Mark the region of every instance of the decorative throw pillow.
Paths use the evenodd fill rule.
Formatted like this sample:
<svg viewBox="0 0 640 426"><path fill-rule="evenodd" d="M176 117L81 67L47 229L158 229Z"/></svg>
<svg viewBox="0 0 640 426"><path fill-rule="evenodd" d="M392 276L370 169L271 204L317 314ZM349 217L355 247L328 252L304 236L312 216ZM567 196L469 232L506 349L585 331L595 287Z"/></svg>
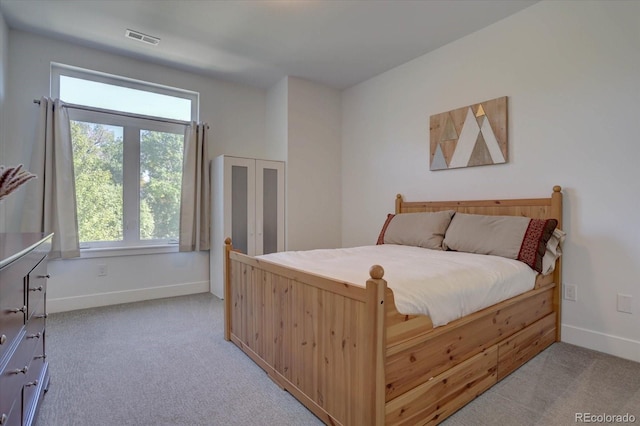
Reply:
<svg viewBox="0 0 640 426"><path fill-rule="evenodd" d="M556 261L562 254L562 244L566 237L566 233L561 230L556 228L553 232L552 235L547 243L545 253L542 262L542 269L541 273L548 274L554 271L556 265Z"/></svg>
<svg viewBox="0 0 640 426"><path fill-rule="evenodd" d="M378 237L376 245L379 245L384 244L384 236L389 224L393 218L394 218L395 214L388 214L384 224Z"/></svg>
<svg viewBox="0 0 640 426"><path fill-rule="evenodd" d="M482 254L495 255L522 261L538 272L542 272L542 260L544 256L547 243L557 225L557 219L532 219L524 217L510 216L492 216L456 213L445 235L443 245L444 249Z"/></svg>
<svg viewBox="0 0 640 426"><path fill-rule="evenodd" d="M517 259L525 263L538 272L542 272L543 264L543 259L545 254L547 243L557 226L557 219L531 219L523 240Z"/></svg>
<svg viewBox="0 0 640 426"><path fill-rule="evenodd" d="M447 227L448 227L455 212L451 210L438 212L405 213L394 215L389 214L378 239L378 244L392 244L407 245L432 249L437 250L443 250L442 243Z"/></svg>

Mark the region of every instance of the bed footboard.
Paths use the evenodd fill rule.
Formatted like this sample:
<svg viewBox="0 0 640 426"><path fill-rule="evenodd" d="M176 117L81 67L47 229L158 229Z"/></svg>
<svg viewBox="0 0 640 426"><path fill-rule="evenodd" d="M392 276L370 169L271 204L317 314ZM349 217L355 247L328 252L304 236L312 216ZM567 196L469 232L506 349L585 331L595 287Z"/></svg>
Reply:
<svg viewBox="0 0 640 426"><path fill-rule="evenodd" d="M231 251L231 246L227 245L227 274L225 300L227 307L225 337L233 342L266 371L275 382L292 394L327 424L382 425L384 410L384 393L376 380L383 381L383 327L384 305L377 300L385 295L386 283L381 279L371 279L364 288L285 268ZM382 271L372 271L372 275L382 277Z"/></svg>

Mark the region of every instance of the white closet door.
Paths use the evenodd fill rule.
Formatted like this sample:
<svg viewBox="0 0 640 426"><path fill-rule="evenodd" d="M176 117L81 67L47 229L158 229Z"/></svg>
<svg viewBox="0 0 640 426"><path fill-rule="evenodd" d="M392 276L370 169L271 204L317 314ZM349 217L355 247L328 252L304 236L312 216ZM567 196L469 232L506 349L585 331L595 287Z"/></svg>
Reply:
<svg viewBox="0 0 640 426"><path fill-rule="evenodd" d="M225 229L231 236L234 249L249 255L256 255L255 198L255 160L228 156L225 160L225 182L229 183L225 185Z"/></svg>
<svg viewBox="0 0 640 426"><path fill-rule="evenodd" d="M255 174L256 182L256 209L255 213L256 217L256 234L255 243L256 255L271 253L284 250L284 192L285 188L284 181L284 163L275 161L256 160Z"/></svg>

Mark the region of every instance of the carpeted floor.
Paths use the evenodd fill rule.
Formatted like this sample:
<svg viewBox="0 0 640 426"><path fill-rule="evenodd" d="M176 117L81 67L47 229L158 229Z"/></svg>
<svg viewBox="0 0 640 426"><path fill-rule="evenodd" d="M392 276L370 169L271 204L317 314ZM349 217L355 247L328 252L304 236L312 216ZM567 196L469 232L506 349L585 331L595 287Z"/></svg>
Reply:
<svg viewBox="0 0 640 426"><path fill-rule="evenodd" d="M51 373L51 384L40 410L37 426L98 425L320 425L320 421L289 394L274 384L261 369L233 345L223 339L223 303L208 293L49 315L47 322L47 350ZM575 423L575 413L608 414L612 415L630 413L640 422L640 364L560 343L554 345L445 421L444 425L567 425Z"/></svg>

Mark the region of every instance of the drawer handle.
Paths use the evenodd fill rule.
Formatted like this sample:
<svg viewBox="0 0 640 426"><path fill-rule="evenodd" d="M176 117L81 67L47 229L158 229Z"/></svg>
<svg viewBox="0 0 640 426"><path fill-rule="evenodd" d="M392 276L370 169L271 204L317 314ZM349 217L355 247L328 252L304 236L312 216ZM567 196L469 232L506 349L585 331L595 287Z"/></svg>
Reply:
<svg viewBox="0 0 640 426"><path fill-rule="evenodd" d="M42 355L34 357L35 360L39 359L43 359L43 360L47 358L47 355L45 354Z"/></svg>
<svg viewBox="0 0 640 426"><path fill-rule="evenodd" d="M7 336L3 334L0 337L0 345L2 345L6 342L7 338Z"/></svg>
<svg viewBox="0 0 640 426"><path fill-rule="evenodd" d="M11 372L11 373L16 374L21 374L19 373L26 374L28 371L28 366L26 366L21 369L16 369L12 371Z"/></svg>
<svg viewBox="0 0 640 426"><path fill-rule="evenodd" d="M26 383L25 386L25 387L36 386L38 385L38 381L37 379L31 382Z"/></svg>
<svg viewBox="0 0 640 426"><path fill-rule="evenodd" d="M0 417L0 425L4 425L8 418L7 414L3 413Z"/></svg>
<svg viewBox="0 0 640 426"><path fill-rule="evenodd" d="M29 291L43 291L43 286L38 286L40 287L33 288L29 288Z"/></svg>
<svg viewBox="0 0 640 426"><path fill-rule="evenodd" d="M50 274L45 274L47 275L38 275L37 278L42 279L48 279L50 278Z"/></svg>
<svg viewBox="0 0 640 426"><path fill-rule="evenodd" d="M24 306L20 308L17 308L9 309L9 312L12 313L16 313L20 312L25 313L28 307Z"/></svg>
<svg viewBox="0 0 640 426"><path fill-rule="evenodd" d="M28 339L32 339L34 338L39 339L41 336L41 332L37 332L36 334L27 335L26 338Z"/></svg>
<svg viewBox="0 0 640 426"><path fill-rule="evenodd" d="M36 315L35 318L39 319L44 318L44 319L48 318L48 314L43 314L39 315Z"/></svg>

